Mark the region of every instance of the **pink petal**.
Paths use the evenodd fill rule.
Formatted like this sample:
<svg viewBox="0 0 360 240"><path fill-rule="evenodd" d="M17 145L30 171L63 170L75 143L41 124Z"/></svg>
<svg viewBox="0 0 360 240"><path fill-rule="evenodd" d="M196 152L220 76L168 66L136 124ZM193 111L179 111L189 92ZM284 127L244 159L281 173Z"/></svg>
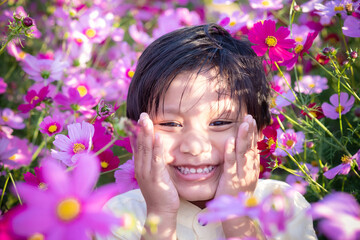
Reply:
<svg viewBox="0 0 360 240"><path fill-rule="evenodd" d="M62 151L68 152L72 152L73 146L73 142L66 136L62 134L59 134L55 136L55 139L53 143L56 147Z"/></svg>
<svg viewBox="0 0 360 240"><path fill-rule="evenodd" d="M267 47L264 45L253 45L255 46L251 46L251 47L255 52L258 56L263 56L266 52L268 48L269 47Z"/></svg>
<svg viewBox="0 0 360 240"><path fill-rule="evenodd" d="M47 191L51 190L59 194L65 194L69 192L69 189L72 185L68 176L68 173L64 167L63 167L57 162L53 160L47 160L43 165L43 172L44 178L46 182L48 185L48 189Z"/></svg>
<svg viewBox="0 0 360 240"><path fill-rule="evenodd" d="M343 166L343 164L341 164L329 170L324 173L324 176L329 179L333 179L341 170Z"/></svg>
<svg viewBox="0 0 360 240"><path fill-rule="evenodd" d="M339 114L336 112L336 108L332 105L331 105L328 103L323 103L321 107L322 107L323 112L325 116L329 118L334 120L338 118L339 118Z"/></svg>

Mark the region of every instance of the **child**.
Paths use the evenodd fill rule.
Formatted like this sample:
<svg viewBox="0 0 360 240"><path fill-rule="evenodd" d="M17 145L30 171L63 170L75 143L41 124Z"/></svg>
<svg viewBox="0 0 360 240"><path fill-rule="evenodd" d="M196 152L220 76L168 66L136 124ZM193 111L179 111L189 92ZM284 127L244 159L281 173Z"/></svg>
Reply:
<svg viewBox="0 0 360 240"><path fill-rule="evenodd" d="M197 214L206 210L206 203L216 197L224 194L236 196L240 192L252 194L261 199L276 188L288 188L285 183L272 180L258 180L259 172L259 156L256 143L262 138L261 130L271 121L267 100L270 94L261 59L257 57L247 42L235 39L225 30L216 24L209 25L188 27L177 30L161 37L148 46L141 56L129 89L127 101L127 118L138 121L139 129L137 135L131 138L135 164L135 173L140 189L128 192L111 199L104 209L121 214L125 212L135 214L137 231L129 232L113 231L114 236L106 239L177 239L181 240L238 238L253 237L257 239L265 239L263 233L251 219L246 217L230 220L217 224L200 225L197 219ZM295 219L289 225L286 233L280 239L316 239L311 219L304 214L309 205L300 194L294 199ZM158 218L159 223L151 227L151 222Z"/></svg>

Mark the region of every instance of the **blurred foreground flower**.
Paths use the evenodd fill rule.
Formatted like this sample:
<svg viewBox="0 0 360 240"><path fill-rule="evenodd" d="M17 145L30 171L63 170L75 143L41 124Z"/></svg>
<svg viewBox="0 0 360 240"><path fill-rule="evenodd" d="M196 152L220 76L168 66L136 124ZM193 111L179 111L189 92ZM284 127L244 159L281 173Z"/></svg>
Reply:
<svg viewBox="0 0 360 240"><path fill-rule="evenodd" d="M124 192L126 192L134 189L138 189L139 187L138 183L135 176L134 163L134 159L132 158L125 163L121 165L119 170L115 171L114 175L117 186L118 184Z"/></svg>
<svg viewBox="0 0 360 240"><path fill-rule="evenodd" d="M35 235L45 237L45 239L75 239L79 240L88 239L92 239L92 235L96 232L97 234L104 235L110 233L110 228L121 223L122 220L102 211L103 204L112 197L119 193L119 186L112 184L104 186L92 192L93 187L96 183L99 176L99 170L98 161L95 155L87 154L83 154L73 172L68 172L53 160L47 160L43 166L43 175L48 189L44 190L27 183L18 183L18 190L25 203L24 207L14 217L12 221L12 226L16 234L30 238Z"/></svg>
<svg viewBox="0 0 360 240"><path fill-rule="evenodd" d="M360 238L360 207L358 203L355 198L351 195L346 193L340 192L336 192L326 196L323 200L322 200L313 204L310 212L312 215L314 220L319 219L318 227L320 231L330 239L337 240L355 240Z"/></svg>

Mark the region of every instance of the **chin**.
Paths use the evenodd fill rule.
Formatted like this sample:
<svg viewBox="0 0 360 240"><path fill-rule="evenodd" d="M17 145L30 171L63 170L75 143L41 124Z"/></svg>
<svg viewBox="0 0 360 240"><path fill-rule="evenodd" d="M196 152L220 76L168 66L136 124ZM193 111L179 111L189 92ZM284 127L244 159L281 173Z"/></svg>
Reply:
<svg viewBox="0 0 360 240"><path fill-rule="evenodd" d="M217 189L213 187L199 186L193 187L185 189L178 189L179 196L183 199L191 202L202 201L208 201L214 198L216 190Z"/></svg>

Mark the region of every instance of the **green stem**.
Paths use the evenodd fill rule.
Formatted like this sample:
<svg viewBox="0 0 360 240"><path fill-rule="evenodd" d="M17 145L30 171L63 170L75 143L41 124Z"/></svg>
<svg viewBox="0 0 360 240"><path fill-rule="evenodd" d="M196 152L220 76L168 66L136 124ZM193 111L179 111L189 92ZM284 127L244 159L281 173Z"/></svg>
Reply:
<svg viewBox="0 0 360 240"><path fill-rule="evenodd" d="M18 193L16 185L11 173L10 171L9 174L11 180L14 187L14 189L18 198L20 205L22 205L22 203L19 193Z"/></svg>
<svg viewBox="0 0 360 240"><path fill-rule="evenodd" d="M274 62L283 79L284 79L287 85L293 94L297 102L299 102L299 101L296 94L287 80L280 68L277 63L278 62Z"/></svg>
<svg viewBox="0 0 360 240"><path fill-rule="evenodd" d="M360 177L360 176L356 171L354 168L352 169L355 174L359 179Z"/></svg>
<svg viewBox="0 0 360 240"><path fill-rule="evenodd" d="M4 4L4 3L8 1L6 0L5 0L1 2L0 5L0 6Z"/></svg>
<svg viewBox="0 0 360 240"><path fill-rule="evenodd" d="M0 56L4 51L5 49L8 44L8 43L13 39L9 37L0 50Z"/></svg>
<svg viewBox="0 0 360 240"><path fill-rule="evenodd" d="M5 182L2 192L1 198L0 201L0 208L1 208L3 200L7 186L10 176L8 175Z"/></svg>
<svg viewBox="0 0 360 240"><path fill-rule="evenodd" d="M31 161L34 161L41 151L45 145L46 143L46 141L42 141L42 142L37 149L33 155L31 159Z"/></svg>

